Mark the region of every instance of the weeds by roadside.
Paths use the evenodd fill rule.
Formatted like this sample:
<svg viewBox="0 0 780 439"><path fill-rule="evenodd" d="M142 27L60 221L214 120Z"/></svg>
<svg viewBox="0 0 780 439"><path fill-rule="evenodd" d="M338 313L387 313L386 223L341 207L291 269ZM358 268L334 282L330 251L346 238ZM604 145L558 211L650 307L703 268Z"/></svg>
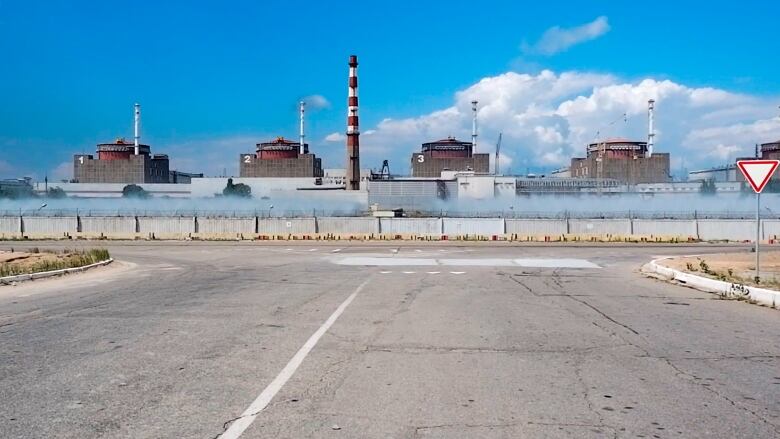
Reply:
<svg viewBox="0 0 780 439"><path fill-rule="evenodd" d="M80 267L107 260L111 257L107 249L72 250L52 251L34 248L28 252L33 254L48 253L59 256L53 260L43 260L28 266L23 266L10 262L6 262L0 263L0 277L10 276L71 268Z"/></svg>

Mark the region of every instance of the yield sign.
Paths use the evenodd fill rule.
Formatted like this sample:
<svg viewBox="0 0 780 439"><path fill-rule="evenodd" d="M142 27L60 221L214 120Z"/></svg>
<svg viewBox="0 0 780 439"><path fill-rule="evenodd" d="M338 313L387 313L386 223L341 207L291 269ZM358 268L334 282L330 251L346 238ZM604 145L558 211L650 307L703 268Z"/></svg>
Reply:
<svg viewBox="0 0 780 439"><path fill-rule="evenodd" d="M753 189L757 193L761 193L764 188L769 181L772 175L780 163L780 160L741 160L737 162L739 168Z"/></svg>

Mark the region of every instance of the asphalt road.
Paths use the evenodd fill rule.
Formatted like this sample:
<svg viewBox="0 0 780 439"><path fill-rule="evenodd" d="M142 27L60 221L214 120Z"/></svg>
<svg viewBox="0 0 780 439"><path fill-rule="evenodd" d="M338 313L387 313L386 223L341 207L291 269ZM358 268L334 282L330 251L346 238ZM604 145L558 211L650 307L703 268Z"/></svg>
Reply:
<svg viewBox="0 0 780 439"><path fill-rule="evenodd" d="M713 246L550 246L309 243L264 245L252 243L106 243L119 263L82 274L0 288L0 438L202 438L235 437L237 423L245 424L241 438L473 438L477 437L760 438L780 437L780 311L733 301L644 277L636 271L656 255L694 254L724 250Z"/></svg>

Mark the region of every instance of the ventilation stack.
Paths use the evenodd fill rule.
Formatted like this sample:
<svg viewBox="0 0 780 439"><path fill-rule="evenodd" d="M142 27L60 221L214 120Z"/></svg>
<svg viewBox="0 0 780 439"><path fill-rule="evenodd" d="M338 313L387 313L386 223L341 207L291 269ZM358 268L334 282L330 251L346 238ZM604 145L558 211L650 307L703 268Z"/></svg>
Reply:
<svg viewBox="0 0 780 439"><path fill-rule="evenodd" d="M134 105L134 153L136 156L139 155L140 135L140 104L136 103Z"/></svg>
<svg viewBox="0 0 780 439"><path fill-rule="evenodd" d="M303 154L306 152L304 147L305 141L305 124L304 126L305 102L301 100L299 104L300 112L300 125L299 144L300 142L299 154Z"/></svg>
<svg viewBox="0 0 780 439"><path fill-rule="evenodd" d="M347 190L360 190L360 184L359 136L358 101L357 86L358 88L357 71L358 61L355 55L349 56L349 85L348 106L347 129L347 137L346 144L347 148L346 187Z"/></svg>
<svg viewBox="0 0 780 439"><path fill-rule="evenodd" d="M647 154L647 158L652 157L654 146L654 139L655 135L654 128L654 105L655 101L651 98L648 102L648 129Z"/></svg>
<svg viewBox="0 0 780 439"><path fill-rule="evenodd" d="M477 105L479 101L475 100L471 102L472 106L473 117L472 132L472 154L477 152Z"/></svg>

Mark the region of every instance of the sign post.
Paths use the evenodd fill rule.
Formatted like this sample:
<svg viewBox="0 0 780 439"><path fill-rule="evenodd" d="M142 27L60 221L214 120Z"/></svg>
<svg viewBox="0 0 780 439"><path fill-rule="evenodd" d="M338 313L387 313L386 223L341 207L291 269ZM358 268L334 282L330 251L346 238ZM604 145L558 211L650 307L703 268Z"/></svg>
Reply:
<svg viewBox="0 0 780 439"><path fill-rule="evenodd" d="M756 228L755 251L755 282L760 283L760 251L759 253L761 235L760 224L760 194L768 182L780 163L780 160L739 160L737 164L740 170L756 194Z"/></svg>

